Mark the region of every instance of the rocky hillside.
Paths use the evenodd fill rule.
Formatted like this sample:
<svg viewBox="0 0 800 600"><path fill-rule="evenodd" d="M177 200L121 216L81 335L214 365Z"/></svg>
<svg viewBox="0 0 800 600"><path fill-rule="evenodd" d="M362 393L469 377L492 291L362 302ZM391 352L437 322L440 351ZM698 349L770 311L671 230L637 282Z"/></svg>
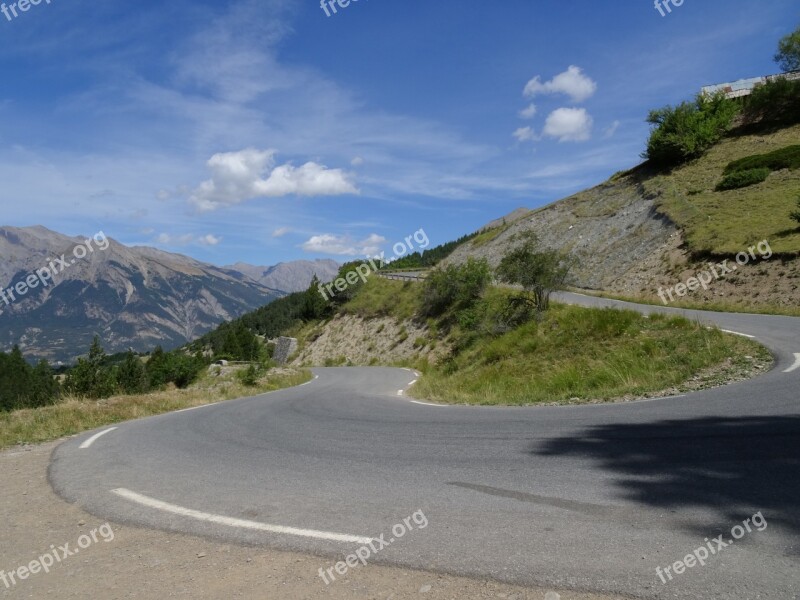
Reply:
<svg viewBox="0 0 800 600"><path fill-rule="evenodd" d="M766 239L774 251L773 257L738 267L736 273L693 295L691 301L700 304L733 304L748 307L799 307L800 295L800 229L788 218L800 190L800 170L785 169L772 174L767 181L744 189L722 192L715 189L730 161L796 144L800 137L800 127L796 126L774 131L728 137L705 156L670 173L655 173L645 165L616 175L607 182L537 210L519 211L491 223L496 226L457 248L445 263L462 263L470 257L485 258L495 267L514 244L517 234L533 230L544 246L567 252L578 260L569 282L576 287L653 300L661 287L671 287L708 268L707 263L730 259L753 244Z"/></svg>
<svg viewBox="0 0 800 600"><path fill-rule="evenodd" d="M261 306L282 295L282 291L268 287L233 269L215 267L188 257L144 247L127 247L111 239L90 240L93 251L86 251L87 240L65 236L42 227L19 228L1 227L0 233L0 287L5 290L0 302L0 351L18 343L27 357L67 362L86 352L94 334L99 334L107 351L148 350L159 344L168 347L178 346L201 335L221 323ZM59 273L45 286L33 275L30 288L24 282L38 270L52 267ZM309 277L292 285L308 286ZM54 260L64 255L64 263ZM21 294L15 287L23 283Z"/></svg>

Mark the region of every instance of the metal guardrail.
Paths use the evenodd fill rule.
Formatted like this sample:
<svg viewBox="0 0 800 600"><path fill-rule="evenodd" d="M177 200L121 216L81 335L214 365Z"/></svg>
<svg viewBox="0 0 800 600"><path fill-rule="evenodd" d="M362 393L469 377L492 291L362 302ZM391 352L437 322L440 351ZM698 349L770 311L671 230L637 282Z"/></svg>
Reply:
<svg viewBox="0 0 800 600"><path fill-rule="evenodd" d="M407 274L399 273L378 273L378 275L382 277L390 280L405 281L424 281L426 277L418 275Z"/></svg>

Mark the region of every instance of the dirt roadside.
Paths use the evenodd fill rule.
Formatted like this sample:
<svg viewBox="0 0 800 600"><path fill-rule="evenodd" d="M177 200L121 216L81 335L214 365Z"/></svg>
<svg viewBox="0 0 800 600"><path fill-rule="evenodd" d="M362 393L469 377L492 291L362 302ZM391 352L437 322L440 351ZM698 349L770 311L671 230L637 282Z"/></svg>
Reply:
<svg viewBox="0 0 800 600"><path fill-rule="evenodd" d="M46 475L50 454L57 443L0 451L0 516L2 523L0 538L0 565L8 585L0 577L0 598L26 598L161 599L165 598L252 599L363 599L400 600L413 598L435 600L503 598L509 600L608 600L613 597L545 589L520 588L497 583L403 569L369 565L352 571L327 587L316 574L324 561L317 557L271 550L222 544L197 537L129 527L112 523L113 541L107 529L95 534L96 542L88 543L90 537L83 538L80 554L69 556L49 569L49 573L39 572L11 585L8 574L40 556L69 542L69 551L75 550L82 536L100 528L105 522L63 501L51 491Z"/></svg>

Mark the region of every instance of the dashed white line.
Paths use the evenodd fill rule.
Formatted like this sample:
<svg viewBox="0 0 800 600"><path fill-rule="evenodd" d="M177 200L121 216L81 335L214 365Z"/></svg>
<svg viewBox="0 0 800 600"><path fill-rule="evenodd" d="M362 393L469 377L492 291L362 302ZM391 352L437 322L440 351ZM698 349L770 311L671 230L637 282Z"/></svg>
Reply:
<svg viewBox="0 0 800 600"><path fill-rule="evenodd" d="M795 363L790 367L783 372L785 373L790 373L800 368L800 353L795 353Z"/></svg>
<svg viewBox="0 0 800 600"><path fill-rule="evenodd" d="M96 440L105 435L117 429L117 427L113 427L108 429L107 429L96 434L91 437L82 443L79 447L79 449L86 449L90 447Z"/></svg>
<svg viewBox="0 0 800 600"><path fill-rule="evenodd" d="M117 496L144 506L173 514L201 521L239 528L279 534L313 538L348 543L367 544L373 541L373 538L298 528L275 525L212 514L182 507L145 496L124 488L119 488L111 491Z"/></svg>

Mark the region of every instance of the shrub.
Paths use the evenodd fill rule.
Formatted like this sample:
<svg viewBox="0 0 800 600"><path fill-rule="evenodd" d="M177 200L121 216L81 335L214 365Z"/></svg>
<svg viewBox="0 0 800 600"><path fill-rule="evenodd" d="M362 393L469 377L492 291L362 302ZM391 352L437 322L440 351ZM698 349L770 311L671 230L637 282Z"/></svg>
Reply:
<svg viewBox="0 0 800 600"><path fill-rule="evenodd" d="M775 125L788 125L800 122L800 80L791 81L784 78L780 78L755 88L750 96L745 99L744 104L743 119L746 124L759 123Z"/></svg>
<svg viewBox="0 0 800 600"><path fill-rule="evenodd" d="M471 258L464 265L451 265L445 268L432 271L426 279L423 287L421 312L422 316L439 316L450 310L463 310L471 307L481 298L486 288L491 281L491 272L488 262L484 259L478 260Z"/></svg>
<svg viewBox="0 0 800 600"><path fill-rule="evenodd" d="M768 153L749 156L729 163L724 172L726 175L738 171L766 168L772 171L787 169L796 169L800 168L800 145L794 145Z"/></svg>
<svg viewBox="0 0 800 600"><path fill-rule="evenodd" d="M672 167L699 157L720 140L730 127L739 110L736 104L721 93L712 96L698 95L694 102L685 102L675 107L670 106L650 112L647 121L654 126L649 138L647 148L643 156L657 166Z"/></svg>
<svg viewBox="0 0 800 600"><path fill-rule="evenodd" d="M539 315L549 308L550 297L553 291L563 288L572 265L570 259L555 250L540 250L538 238L531 231L523 236L524 243L504 256L497 270L498 279L508 283L521 285L531 297L529 302ZM508 309L511 313L507 318L518 320L525 317L525 296L513 297Z"/></svg>
<svg viewBox="0 0 800 600"><path fill-rule="evenodd" d="M770 168L762 167L760 168L737 171L727 174L717 186L717 191L722 191L742 188L764 182L767 179L771 172Z"/></svg>
<svg viewBox="0 0 800 600"><path fill-rule="evenodd" d="M794 212L790 213L790 218L791 218L798 223L798 226L800 226L800 197L798 197L797 202L797 210L793 211Z"/></svg>
<svg viewBox="0 0 800 600"><path fill-rule="evenodd" d="M261 374L260 370L254 364L250 364L247 369L242 370L237 373L237 377L243 385L250 387L255 387Z"/></svg>

